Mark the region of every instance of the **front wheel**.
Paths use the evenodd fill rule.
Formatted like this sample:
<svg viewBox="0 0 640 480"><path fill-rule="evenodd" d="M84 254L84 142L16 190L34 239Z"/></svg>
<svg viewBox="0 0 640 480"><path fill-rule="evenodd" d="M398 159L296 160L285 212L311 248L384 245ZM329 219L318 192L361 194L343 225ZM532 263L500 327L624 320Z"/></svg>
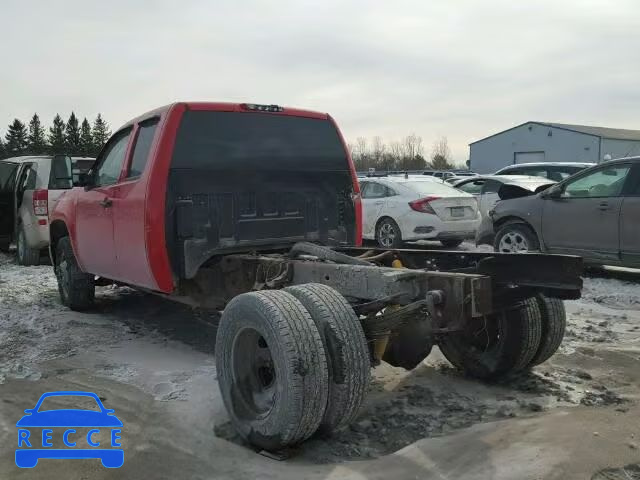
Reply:
<svg viewBox="0 0 640 480"><path fill-rule="evenodd" d="M539 242L533 230L525 224L516 223L506 225L499 229L495 237L494 246L494 251L501 253L525 253L539 250Z"/></svg>
<svg viewBox="0 0 640 480"><path fill-rule="evenodd" d="M55 272L58 284L60 297L63 304L73 310L81 311L87 309L93 304L95 293L95 276L84 272L79 267L75 258L69 237L63 237L58 242L56 249L56 255Z"/></svg>
<svg viewBox="0 0 640 480"><path fill-rule="evenodd" d="M378 245L383 248L400 248L402 245L402 233L397 223L392 219L387 217L381 220L377 225L375 234Z"/></svg>

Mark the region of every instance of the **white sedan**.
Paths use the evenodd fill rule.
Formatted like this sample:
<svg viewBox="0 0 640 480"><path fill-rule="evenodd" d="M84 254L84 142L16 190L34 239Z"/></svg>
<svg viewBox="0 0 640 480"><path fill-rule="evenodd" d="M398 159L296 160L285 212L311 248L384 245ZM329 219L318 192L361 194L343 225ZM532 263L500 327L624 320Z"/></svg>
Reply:
<svg viewBox="0 0 640 480"><path fill-rule="evenodd" d="M452 248L458 246L465 239L474 237L480 221L476 199L472 195L456 189L444 183L426 178L406 177L369 177L360 180L363 210L363 238L376 240L379 246L386 248L400 248L404 241L431 240L439 240L445 247Z"/></svg>

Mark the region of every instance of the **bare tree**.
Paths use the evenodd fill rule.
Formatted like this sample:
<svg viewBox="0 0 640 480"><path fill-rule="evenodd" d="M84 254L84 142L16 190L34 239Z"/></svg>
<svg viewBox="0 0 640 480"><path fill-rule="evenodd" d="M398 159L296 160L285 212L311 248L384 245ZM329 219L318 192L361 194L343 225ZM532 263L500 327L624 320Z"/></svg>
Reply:
<svg viewBox="0 0 640 480"><path fill-rule="evenodd" d="M432 149L431 163L434 169L443 170L453 168L453 165L451 157L451 153L448 144L447 137L444 136L434 142Z"/></svg>

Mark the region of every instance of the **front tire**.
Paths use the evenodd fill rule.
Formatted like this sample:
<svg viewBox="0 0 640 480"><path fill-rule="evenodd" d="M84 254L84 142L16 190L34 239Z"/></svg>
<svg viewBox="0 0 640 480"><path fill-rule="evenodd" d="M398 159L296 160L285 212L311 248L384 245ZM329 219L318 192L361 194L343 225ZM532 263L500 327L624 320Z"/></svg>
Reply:
<svg viewBox="0 0 640 480"><path fill-rule="evenodd" d="M376 227L375 235L378 246L382 248L401 248L403 243L401 230L397 224L393 219L386 217L379 221L378 225Z"/></svg>
<svg viewBox="0 0 640 480"><path fill-rule="evenodd" d="M463 331L446 334L440 339L439 348L452 365L473 377L488 380L495 380L507 375L527 368L536 354L540 345L542 325L539 307L535 299L529 299L508 309L480 318L469 319Z"/></svg>
<svg viewBox="0 0 640 480"><path fill-rule="evenodd" d="M28 244L26 239L26 235L24 231L24 227L22 224L19 228L17 238L17 254L18 264L25 266L35 266L40 264L40 250L30 248Z"/></svg>
<svg viewBox="0 0 640 480"><path fill-rule="evenodd" d="M311 315L321 335L327 359L329 375L329 388L327 406L319 430L325 434L347 426L356 416L367 392L370 378L370 365L369 352L362 325L352 308L343 296L333 288L325 285L311 283L284 289L297 298Z"/></svg>
<svg viewBox="0 0 640 480"><path fill-rule="evenodd" d="M55 272L58 284L59 293L63 304L73 310L80 311L86 310L93 305L95 294L95 276L84 272L80 269L75 258L69 237L63 237L58 242L56 248L56 257Z"/></svg>
<svg viewBox="0 0 640 480"><path fill-rule="evenodd" d="M243 439L262 449L273 451L302 442L316 431L323 417L327 403L328 385L327 363L321 336L310 314L294 296L284 291L271 290L241 294L234 298L223 311L217 334L215 352L219 387L232 424Z"/></svg>
<svg viewBox="0 0 640 480"><path fill-rule="evenodd" d="M499 229L494 241L494 251L502 253L525 253L539 250L539 241L534 231L527 225L520 223L515 223L506 225Z"/></svg>

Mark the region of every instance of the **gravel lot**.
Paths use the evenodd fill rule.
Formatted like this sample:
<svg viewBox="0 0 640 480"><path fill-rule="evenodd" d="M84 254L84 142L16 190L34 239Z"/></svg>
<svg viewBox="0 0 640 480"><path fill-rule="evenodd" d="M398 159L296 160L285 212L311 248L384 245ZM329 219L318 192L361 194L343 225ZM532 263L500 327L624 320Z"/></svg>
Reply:
<svg viewBox="0 0 640 480"><path fill-rule="evenodd" d="M71 312L59 304L56 282L50 266L18 267L10 256L0 254L0 479L9 478L409 478L519 478L638 478L640 454L637 424L640 371L640 274L615 272L586 278L582 300L566 302L569 325L565 342L556 356L530 373L489 385L466 379L448 365L436 348L425 363L410 373L383 364L374 370L370 394L356 424L330 438L312 438L283 462L267 459L241 444L230 426L217 387L213 350L217 315L200 312L126 288L98 288L96 309L86 314ZM124 466L118 470L104 469L97 460L44 460L33 470L19 470L12 459L16 443L16 423L25 408L31 408L43 392L55 390L88 390L98 393L123 422Z"/></svg>

